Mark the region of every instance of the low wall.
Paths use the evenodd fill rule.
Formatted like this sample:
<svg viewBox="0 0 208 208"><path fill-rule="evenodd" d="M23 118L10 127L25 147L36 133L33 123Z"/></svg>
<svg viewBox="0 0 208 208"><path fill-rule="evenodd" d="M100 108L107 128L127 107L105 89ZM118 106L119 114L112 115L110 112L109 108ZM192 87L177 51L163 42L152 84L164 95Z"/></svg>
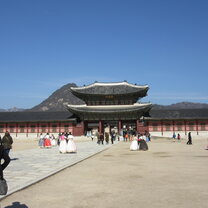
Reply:
<svg viewBox="0 0 208 208"><path fill-rule="evenodd" d="M149 133L153 136L165 137L168 138L172 138L173 134L173 132L171 131L164 131L166 132L161 133L163 132L151 132ZM190 131L193 138L208 138L208 132L206 131L198 131L198 134L197 131ZM182 131L175 131L177 137L178 132L183 140L184 137L186 140L188 136L188 132Z"/></svg>

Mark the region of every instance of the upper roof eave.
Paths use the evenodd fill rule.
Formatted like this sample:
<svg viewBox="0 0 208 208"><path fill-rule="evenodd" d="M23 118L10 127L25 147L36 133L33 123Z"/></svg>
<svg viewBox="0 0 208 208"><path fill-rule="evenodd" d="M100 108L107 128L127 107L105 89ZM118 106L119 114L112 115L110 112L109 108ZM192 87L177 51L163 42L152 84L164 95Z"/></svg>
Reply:
<svg viewBox="0 0 208 208"><path fill-rule="evenodd" d="M147 92L149 88L149 86L147 85L134 85L126 82L102 83L97 82L86 86L80 87L71 87L70 89L72 93L81 94L79 95L85 94L98 95L117 95L126 94L139 93L143 92L143 94ZM102 87L102 91L101 89Z"/></svg>
<svg viewBox="0 0 208 208"><path fill-rule="evenodd" d="M147 85L137 85L131 84L127 82L123 81L124 82L108 82L110 83L104 82L97 82L90 84L86 86L78 87L72 87L70 88L74 90L79 89L85 89L90 88L96 86L111 86L126 85L134 88L138 88L140 89L145 88L143 89L150 87Z"/></svg>

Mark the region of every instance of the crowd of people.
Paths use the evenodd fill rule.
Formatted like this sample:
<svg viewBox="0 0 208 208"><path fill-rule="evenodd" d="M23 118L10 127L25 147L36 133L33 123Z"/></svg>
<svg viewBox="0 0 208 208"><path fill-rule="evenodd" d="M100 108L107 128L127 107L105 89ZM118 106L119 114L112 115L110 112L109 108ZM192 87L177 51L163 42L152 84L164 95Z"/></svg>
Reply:
<svg viewBox="0 0 208 208"><path fill-rule="evenodd" d="M76 143L75 145L73 134L72 136L71 132L61 132L63 133L59 133L58 137L56 139L55 136L53 134L51 135L48 133L47 132L44 136L41 132L39 139L39 147L42 148L50 148L54 146L59 146L59 152L62 153L76 153L77 151Z"/></svg>
<svg viewBox="0 0 208 208"><path fill-rule="evenodd" d="M112 143L110 144L114 144L115 141L118 141L131 142L130 150L132 145L132 150L136 148L138 150L148 150L148 147L147 142L151 141L151 136L149 132L145 132L144 134L137 133L135 129L121 129L123 130L118 133L113 129L109 132L107 132L107 131L103 133L98 131L96 131L93 133L89 131L86 134L87 137L91 137L92 138L92 142L96 137L97 141L97 144L101 145ZM138 147L133 144L136 144L135 141L136 140L138 144Z"/></svg>

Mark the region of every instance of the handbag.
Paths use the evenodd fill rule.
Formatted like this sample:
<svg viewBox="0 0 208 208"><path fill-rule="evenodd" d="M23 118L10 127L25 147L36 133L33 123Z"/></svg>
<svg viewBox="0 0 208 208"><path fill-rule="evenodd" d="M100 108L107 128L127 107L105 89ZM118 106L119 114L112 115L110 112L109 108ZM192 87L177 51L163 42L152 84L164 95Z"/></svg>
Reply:
<svg viewBox="0 0 208 208"><path fill-rule="evenodd" d="M0 195L6 195L8 190L8 186L6 180L4 179L0 179Z"/></svg>

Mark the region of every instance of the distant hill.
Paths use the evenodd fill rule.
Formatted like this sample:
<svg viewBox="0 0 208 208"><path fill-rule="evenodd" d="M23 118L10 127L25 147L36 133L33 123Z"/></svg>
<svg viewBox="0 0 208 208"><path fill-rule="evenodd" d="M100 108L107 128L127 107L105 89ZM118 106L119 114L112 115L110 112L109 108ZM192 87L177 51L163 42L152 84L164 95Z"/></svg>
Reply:
<svg viewBox="0 0 208 208"><path fill-rule="evenodd" d="M53 93L45 100L41 103L32 108L27 110L28 111L67 111L65 106L68 104L84 104L84 102L78 98L73 95L70 90L70 87L77 87L77 85L73 83L71 83L64 85L64 86L57 90Z"/></svg>
<svg viewBox="0 0 208 208"><path fill-rule="evenodd" d="M0 112L15 112L24 111L25 109L13 107L14 108L6 109L0 109Z"/></svg>
<svg viewBox="0 0 208 208"><path fill-rule="evenodd" d="M169 110L173 109L171 110L182 109L208 109L208 104L204 103L200 103L186 102L182 102L178 103L169 105L156 105L158 104L153 105L153 108L152 109L156 110L160 110L164 109Z"/></svg>
<svg viewBox="0 0 208 208"><path fill-rule="evenodd" d="M154 109L154 108L150 110L150 116L153 118L160 118L169 119L176 118L174 119L187 118L208 118L208 108L204 108L186 109Z"/></svg>
<svg viewBox="0 0 208 208"><path fill-rule="evenodd" d="M163 105L153 105L153 106L150 112L150 116L154 118L164 118L168 119L175 118L207 118L208 116L208 104L204 103L183 102L182 102L178 103L165 106Z"/></svg>

